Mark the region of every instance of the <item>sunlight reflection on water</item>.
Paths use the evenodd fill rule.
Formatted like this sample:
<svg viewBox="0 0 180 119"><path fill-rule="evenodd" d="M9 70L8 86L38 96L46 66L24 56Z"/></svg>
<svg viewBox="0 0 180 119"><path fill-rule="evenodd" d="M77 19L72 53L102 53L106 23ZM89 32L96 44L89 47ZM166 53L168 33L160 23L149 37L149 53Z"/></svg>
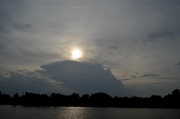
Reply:
<svg viewBox="0 0 180 119"><path fill-rule="evenodd" d="M101 108L81 107L30 107L16 106L4 105L0 105L0 119L112 119L110 118L117 119L180 119L180 109L157 109L139 108Z"/></svg>
<svg viewBox="0 0 180 119"><path fill-rule="evenodd" d="M60 119L85 119L85 117L87 117L86 109L82 107L70 107L66 108L66 106L64 109L59 112L58 117Z"/></svg>

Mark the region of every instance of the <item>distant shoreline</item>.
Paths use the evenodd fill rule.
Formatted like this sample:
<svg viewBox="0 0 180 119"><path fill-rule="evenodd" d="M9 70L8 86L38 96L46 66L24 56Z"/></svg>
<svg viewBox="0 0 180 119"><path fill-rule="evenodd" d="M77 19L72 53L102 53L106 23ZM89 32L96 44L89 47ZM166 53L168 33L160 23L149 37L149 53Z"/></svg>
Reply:
<svg viewBox="0 0 180 119"><path fill-rule="evenodd" d="M64 108L68 107L72 107L83 108L83 107L88 108L115 108L130 109L144 109L142 108L147 109L180 109L180 107L110 107L112 106L106 107L99 107L87 106L50 106L42 105L44 106L38 105L40 106L34 105L20 105L6 104L0 104L0 106L11 106L15 107L19 106L27 108L25 107L29 108L27 107L30 107L44 108L45 107L54 108L58 108L59 107L59 108L63 107L61 108L66 107Z"/></svg>
<svg viewBox="0 0 180 119"><path fill-rule="evenodd" d="M95 107L104 108L108 107L115 108L180 108L180 91L179 89L175 89L172 93L162 97L159 95L153 95L149 97L141 98L143 97L117 97L119 96L112 97L106 93L100 92L92 94L91 95L85 94L81 96L80 97L78 93L74 93L70 95L65 95L58 93L53 93L49 96L46 94L38 94L26 92L24 95L20 96L16 93L12 97L6 94L4 94L0 92L0 105L15 105L13 106L19 105L28 107L29 106L43 107L47 106L60 107Z"/></svg>

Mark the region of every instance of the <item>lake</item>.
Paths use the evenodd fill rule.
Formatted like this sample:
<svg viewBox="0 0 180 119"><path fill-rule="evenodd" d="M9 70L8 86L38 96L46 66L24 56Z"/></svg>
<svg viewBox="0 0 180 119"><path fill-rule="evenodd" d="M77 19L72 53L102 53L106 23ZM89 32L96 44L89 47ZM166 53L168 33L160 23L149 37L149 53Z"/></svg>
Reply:
<svg viewBox="0 0 180 119"><path fill-rule="evenodd" d="M83 107L26 107L20 106L4 105L0 105L0 119L180 119L180 109L158 109L140 108L103 108Z"/></svg>

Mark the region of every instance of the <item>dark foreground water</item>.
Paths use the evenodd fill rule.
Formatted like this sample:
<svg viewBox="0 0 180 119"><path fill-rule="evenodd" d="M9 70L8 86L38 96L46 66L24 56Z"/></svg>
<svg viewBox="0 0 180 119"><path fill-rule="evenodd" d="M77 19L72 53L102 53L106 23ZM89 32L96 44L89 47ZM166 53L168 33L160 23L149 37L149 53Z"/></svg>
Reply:
<svg viewBox="0 0 180 119"><path fill-rule="evenodd" d="M0 119L180 119L180 109L157 109L139 108L141 109L135 108L101 108L81 107L28 107L18 106L4 105L0 105Z"/></svg>

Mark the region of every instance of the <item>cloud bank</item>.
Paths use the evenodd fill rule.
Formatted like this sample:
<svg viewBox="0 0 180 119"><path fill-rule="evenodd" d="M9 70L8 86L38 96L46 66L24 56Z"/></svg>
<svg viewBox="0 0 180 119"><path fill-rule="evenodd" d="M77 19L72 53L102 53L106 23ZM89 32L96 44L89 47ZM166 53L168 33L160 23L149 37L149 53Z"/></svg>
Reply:
<svg viewBox="0 0 180 119"><path fill-rule="evenodd" d="M6 87L7 90L9 86L10 87L14 89L14 90L20 88L21 91L28 91L43 92L47 91L48 92L55 90L56 92L65 93L65 91L70 93L77 92L81 94L87 93L89 94L99 92L103 92L107 93L111 95L128 95L127 92L124 87L120 80L119 80L111 73L110 69L106 69L106 70L99 64L94 64L85 62L81 62L66 60L67 61L55 62L41 66L42 69L35 72L21 71L8 73L6 78L4 80L1 76L1 81L3 85L1 85L1 90Z"/></svg>
<svg viewBox="0 0 180 119"><path fill-rule="evenodd" d="M43 65L40 67L44 70L39 71L41 74L50 76L52 78L59 81L63 82L64 85L73 89L76 91L84 93L107 92L106 93L113 95L124 95L124 87L120 81L111 73L110 69L105 70L100 64L93 64L85 62L79 62L67 60L68 61L56 62L45 65Z"/></svg>

